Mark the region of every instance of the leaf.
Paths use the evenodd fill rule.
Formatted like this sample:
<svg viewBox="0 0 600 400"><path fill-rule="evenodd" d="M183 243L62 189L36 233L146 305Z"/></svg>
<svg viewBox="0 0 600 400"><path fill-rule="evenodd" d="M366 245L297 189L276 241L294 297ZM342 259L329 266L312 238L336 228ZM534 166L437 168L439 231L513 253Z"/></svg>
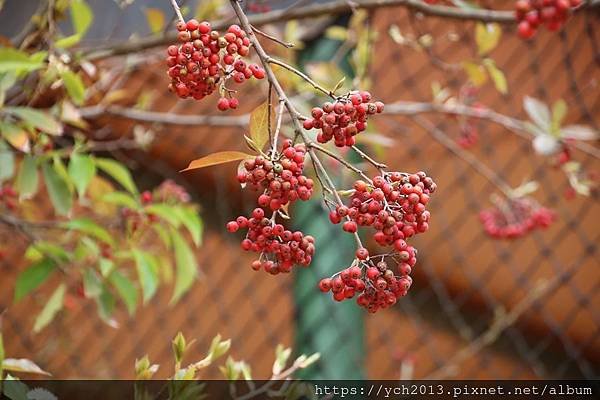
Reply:
<svg viewBox="0 0 600 400"><path fill-rule="evenodd" d="M98 239L113 246L114 242L113 238L109 232L89 218L78 218L60 224L61 227L68 229L73 230L89 235Z"/></svg>
<svg viewBox="0 0 600 400"><path fill-rule="evenodd" d="M220 164L241 160L253 156L249 154L237 151L224 151L211 154L207 156L192 161L188 166L188 167L180 171L181 172L197 169Z"/></svg>
<svg viewBox="0 0 600 400"><path fill-rule="evenodd" d="M112 317L116 304L116 300L115 298L105 285L102 285L100 295L96 298L96 302L98 310L99 315L103 321L113 328L118 328L118 324Z"/></svg>
<svg viewBox="0 0 600 400"><path fill-rule="evenodd" d="M48 300L41 312L37 317L34 325L33 332L38 333L50 323L54 318L59 311L63 309L64 297L66 290L66 285L63 283L56 289Z"/></svg>
<svg viewBox="0 0 600 400"><path fill-rule="evenodd" d="M3 393L8 399L13 400L29 400L27 395L29 391L29 389L27 385L8 374L6 378L6 382L2 385Z"/></svg>
<svg viewBox="0 0 600 400"><path fill-rule="evenodd" d="M39 60L33 59L26 53L13 48L4 47L0 47L0 73L12 71L19 71L30 72L43 67L43 60Z"/></svg>
<svg viewBox="0 0 600 400"><path fill-rule="evenodd" d="M87 298L96 298L101 295L103 289L102 286L103 286L99 276L94 270L90 268L86 268L83 273L83 283L84 293Z"/></svg>
<svg viewBox="0 0 600 400"><path fill-rule="evenodd" d="M15 160L13 151L10 150L4 142L0 141L0 184L4 181L13 177L15 168Z"/></svg>
<svg viewBox="0 0 600 400"><path fill-rule="evenodd" d="M507 94L508 92L507 80L503 72L497 67L493 59L485 58L483 62L495 86L496 90L503 94Z"/></svg>
<svg viewBox="0 0 600 400"><path fill-rule="evenodd" d="M592 128L588 126L582 125L569 125L561 129L561 137L566 139L585 140L595 140L600 137L598 132Z"/></svg>
<svg viewBox="0 0 600 400"><path fill-rule="evenodd" d="M462 66L470 81L474 85L478 87L482 86L487 81L488 77L484 68L484 67L476 63L468 61L462 62Z"/></svg>
<svg viewBox="0 0 600 400"><path fill-rule="evenodd" d="M50 376L51 374L43 370L36 364L32 361L28 359L20 359L6 358L2 363L3 369L9 371L13 372L30 373L43 375Z"/></svg>
<svg viewBox="0 0 600 400"><path fill-rule="evenodd" d="M144 11L146 11L146 18L151 31L154 34L160 33L164 29L165 23L165 18L164 14L161 9L153 8L148 8Z"/></svg>
<svg viewBox="0 0 600 400"><path fill-rule="evenodd" d="M499 24L495 23L489 23L485 24L480 22L477 22L475 30L475 37L478 49L478 52L480 56L487 54L495 48L498 44L502 34L502 30Z"/></svg>
<svg viewBox="0 0 600 400"><path fill-rule="evenodd" d="M191 207L180 207L177 209L180 220L189 232L195 245L199 246L202 240L203 225L202 221L199 216L197 211Z"/></svg>
<svg viewBox="0 0 600 400"><path fill-rule="evenodd" d="M17 177L16 186L20 200L29 199L35 195L38 189L39 183L39 175L38 175L36 162L34 157L26 155L21 163Z"/></svg>
<svg viewBox="0 0 600 400"><path fill-rule="evenodd" d="M325 32L325 36L330 39L335 40L341 41L343 42L347 40L348 36L348 30L342 26L338 26L334 25L335 26L330 26Z"/></svg>
<svg viewBox="0 0 600 400"><path fill-rule="evenodd" d="M549 132L551 124L551 118L550 111L547 105L535 98L529 96L525 96L523 102L524 108L528 115L531 120L532 121L545 132Z"/></svg>
<svg viewBox="0 0 600 400"><path fill-rule="evenodd" d="M176 274L174 292L170 302L172 304L176 303L192 286L197 276L197 266L194 254L180 233L173 229L172 230L172 237L176 263Z"/></svg>
<svg viewBox="0 0 600 400"><path fill-rule="evenodd" d="M562 99L558 99L560 100L555 101L552 108L552 132L559 132L560 128L565 117L567 113L568 109L566 102Z"/></svg>
<svg viewBox="0 0 600 400"><path fill-rule="evenodd" d="M132 250L136 264L137 271L143 294L143 302L145 303L153 297L156 292L158 285L157 269L154 261L149 254L137 249Z"/></svg>
<svg viewBox="0 0 600 400"><path fill-rule="evenodd" d="M56 268L55 262L48 258L43 258L38 262L28 267L22 272L20 274L17 279L15 284L14 301L17 302L44 283Z"/></svg>
<svg viewBox="0 0 600 400"><path fill-rule="evenodd" d="M116 181L123 186L126 190L135 195L138 193L136 186L133 180L130 172L125 166L118 162L114 160L106 158L95 158L96 166L110 176Z"/></svg>
<svg viewBox="0 0 600 400"><path fill-rule="evenodd" d="M12 124L4 123L0 122L0 132L3 138L16 149L25 153L29 153L31 149L29 137L26 131L18 126Z"/></svg>
<svg viewBox="0 0 600 400"><path fill-rule="evenodd" d="M169 205L164 203L157 203L145 207L144 210L149 214L155 215L167 222L174 227L177 228L180 226L180 220L176 214L175 207Z"/></svg>
<svg viewBox="0 0 600 400"><path fill-rule="evenodd" d="M42 132L52 135L61 135L63 132L63 127L56 119L46 112L26 107L5 107L4 111L15 116L16 116L28 124L36 128Z"/></svg>
<svg viewBox="0 0 600 400"><path fill-rule="evenodd" d="M75 33L82 37L83 37L88 30L93 20L93 12L89 5L87 4L85 0L71 0L71 18Z"/></svg>
<svg viewBox="0 0 600 400"><path fill-rule="evenodd" d="M291 354L292 348L284 348L282 344L278 344L275 351L276 355L275 361L272 369L273 375L277 375L283 371Z"/></svg>
<svg viewBox="0 0 600 400"><path fill-rule="evenodd" d="M265 101L251 112L249 126L249 136L260 150L262 150L269 140L269 105L267 101ZM274 125L274 112L271 110L270 114L271 118L270 125L272 128Z"/></svg>
<svg viewBox="0 0 600 400"><path fill-rule="evenodd" d="M85 97L85 87L81 78L79 75L69 70L67 70L61 74L61 78L69 96L72 100L74 104L79 105L83 104Z"/></svg>
<svg viewBox="0 0 600 400"><path fill-rule="evenodd" d="M82 38L80 34L76 34L65 37L64 37L55 41L54 44L57 48L60 48L65 49L73 46L77 44L81 39Z"/></svg>
<svg viewBox="0 0 600 400"><path fill-rule="evenodd" d="M71 156L68 167L68 174L74 183L77 191L80 198L83 197L88 186L92 179L96 174L96 166L90 156L78 153L73 153Z"/></svg>
<svg viewBox="0 0 600 400"><path fill-rule="evenodd" d="M125 207L132 209L138 209L138 204L135 198L124 192L116 191L105 194L101 199L101 201L108 203L117 205Z"/></svg>
<svg viewBox="0 0 600 400"><path fill-rule="evenodd" d="M42 166L42 170L48 192L52 203L57 213L64 216L68 215L72 207L72 197L67 184L50 164L44 163Z"/></svg>
<svg viewBox="0 0 600 400"><path fill-rule="evenodd" d="M130 315L134 314L137 306L138 290L132 281L115 269L110 275L109 279L112 284L123 301Z"/></svg>

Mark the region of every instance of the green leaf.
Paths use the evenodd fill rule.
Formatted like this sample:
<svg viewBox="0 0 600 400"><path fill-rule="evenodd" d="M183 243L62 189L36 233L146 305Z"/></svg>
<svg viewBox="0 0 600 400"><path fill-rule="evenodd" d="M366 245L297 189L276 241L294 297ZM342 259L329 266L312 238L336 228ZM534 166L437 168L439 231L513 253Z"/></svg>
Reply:
<svg viewBox="0 0 600 400"><path fill-rule="evenodd" d="M96 158L95 161L97 167L104 172L110 176L116 181L123 186L126 190L135 195L138 193L136 186L132 178L130 171L122 164L114 160L106 158Z"/></svg>
<svg viewBox="0 0 600 400"><path fill-rule="evenodd" d="M199 246L202 240L203 225L202 221L199 216L197 211L191 207L177 207L177 213L180 219L180 220L190 233L194 244L197 246Z"/></svg>
<svg viewBox="0 0 600 400"><path fill-rule="evenodd" d="M486 83L488 78L484 67L474 62L466 61L461 64L468 77L471 83L476 86L479 87Z"/></svg>
<svg viewBox="0 0 600 400"><path fill-rule="evenodd" d="M4 370L13 372L30 373L42 375L50 376L51 374L43 370L36 364L32 361L28 359L18 359L8 358L3 361L2 366Z"/></svg>
<svg viewBox="0 0 600 400"><path fill-rule="evenodd" d="M269 140L269 105L267 101L265 101L251 112L250 116L249 131L249 136L259 149L262 150ZM271 112L271 127L274 127L274 112Z"/></svg>
<svg viewBox="0 0 600 400"><path fill-rule="evenodd" d="M485 58L483 62L494 84L497 91L503 94L508 94L508 87L506 78L503 72L497 67L493 59Z"/></svg>
<svg viewBox="0 0 600 400"><path fill-rule="evenodd" d="M152 204L145 207L144 210L149 214L155 215L167 222L174 227L177 228L180 226L180 220L177 215L176 207L174 207L164 203L158 203L156 204Z"/></svg>
<svg viewBox="0 0 600 400"><path fill-rule="evenodd" d="M291 354L292 348L284 348L284 345L278 344L275 351L276 353L275 361L272 368L273 375L277 375L282 372L286 365Z"/></svg>
<svg viewBox="0 0 600 400"><path fill-rule="evenodd" d="M194 160L186 168L179 172L182 172L197 169L229 162L242 160L253 156L249 154L237 151L225 151L221 152L213 153L207 156Z"/></svg>
<svg viewBox="0 0 600 400"><path fill-rule="evenodd" d="M176 264L176 275L174 292L170 302L172 304L177 302L192 286L197 276L197 266L194 254L187 243L178 231L172 228L172 235Z"/></svg>
<svg viewBox="0 0 600 400"><path fill-rule="evenodd" d="M541 101L535 98L529 96L525 96L523 104L524 108L527 113L529 117L542 131L546 132L550 132L551 120L551 115L548 106Z"/></svg>
<svg viewBox="0 0 600 400"><path fill-rule="evenodd" d="M99 268L101 273L104 278L108 277L115 269L115 264L112 260L105 258L101 258L99 261Z"/></svg>
<svg viewBox="0 0 600 400"><path fill-rule="evenodd" d="M566 102L562 99L558 99L553 105L552 110L552 128L553 132L558 132L567 113L568 109Z"/></svg>
<svg viewBox="0 0 600 400"><path fill-rule="evenodd" d="M100 200L107 203L113 204L132 209L137 209L139 205L134 197L133 197L127 193L118 191L114 191L106 194Z"/></svg>
<svg viewBox="0 0 600 400"><path fill-rule="evenodd" d="M165 23L165 16L161 9L153 8L148 8L144 11L146 11L146 18L151 31L154 34L160 33L164 29Z"/></svg>
<svg viewBox="0 0 600 400"><path fill-rule="evenodd" d="M91 268L86 268L83 273L83 283L84 293L87 298L95 298L99 296L102 292L103 288L102 282L100 278L96 272Z"/></svg>
<svg viewBox="0 0 600 400"><path fill-rule="evenodd" d="M91 157L85 154L73 153L71 156L68 167L68 175L74 183L79 196L81 199L83 197L88 186L92 179L96 174L96 166Z"/></svg>
<svg viewBox="0 0 600 400"><path fill-rule="evenodd" d="M502 30L499 24L495 23L488 23L486 24L479 22L476 25L475 33L475 37L478 49L479 55L482 56L487 54L495 48L498 44L502 34Z"/></svg>
<svg viewBox="0 0 600 400"><path fill-rule="evenodd" d="M54 167L47 163L43 163L42 166L42 170L48 192L52 203L57 213L64 216L68 215L72 207L72 198L71 193L67 184L60 176L57 172Z"/></svg>
<svg viewBox="0 0 600 400"><path fill-rule="evenodd" d="M69 221L63 223L62 222L60 226L67 229L79 231L80 232L94 237L108 244L113 245L114 243L113 238L109 232L89 218L80 218L78 219L73 219Z"/></svg>
<svg viewBox="0 0 600 400"><path fill-rule="evenodd" d="M348 30L345 28L341 26L337 26L333 25L335 26L331 26L326 30L325 35L328 38L334 40L342 41L343 42L347 40L348 36Z"/></svg>
<svg viewBox="0 0 600 400"><path fill-rule="evenodd" d="M46 256L52 260L57 263L63 263L67 262L71 260L71 255L62 247L52 243L43 241L37 241L29 246L27 250L34 249L41 256L35 261L39 261L43 256Z"/></svg>
<svg viewBox="0 0 600 400"><path fill-rule="evenodd" d="M71 18L75 33L83 37L89 28L93 20L93 12L89 5L87 4L85 0L71 0Z"/></svg>
<svg viewBox="0 0 600 400"><path fill-rule="evenodd" d="M41 312L37 317L34 325L33 332L38 333L50 323L54 318L58 312L62 310L64 301L64 297L66 290L66 285L63 283L56 289L48 300Z"/></svg>
<svg viewBox="0 0 600 400"><path fill-rule="evenodd" d="M31 149L29 137L25 129L22 128L13 124L6 123L0 122L0 133L5 140L11 145L18 150L25 153L29 153Z"/></svg>
<svg viewBox="0 0 600 400"><path fill-rule="evenodd" d="M112 284L123 301L130 315L134 314L137 306L138 290L132 281L115 269L110 275L109 279Z"/></svg>
<svg viewBox="0 0 600 400"><path fill-rule="evenodd" d="M115 298L105 285L102 285L102 291L100 296L96 297L96 301L98 309L98 312L102 320L114 328L118 327L118 323L111 318L113 314L116 304L116 300Z"/></svg>
<svg viewBox="0 0 600 400"><path fill-rule="evenodd" d="M20 199L28 199L33 197L37 192L39 184L39 174L38 176L36 161L34 157L26 155L21 163L16 183L16 188L19 193Z"/></svg>
<svg viewBox="0 0 600 400"><path fill-rule="evenodd" d="M43 60L37 60L33 59L26 53L13 48L4 47L0 47L0 73L12 71L19 71L30 72L43 67Z"/></svg>
<svg viewBox="0 0 600 400"><path fill-rule="evenodd" d="M63 132L63 127L56 119L46 112L26 107L5 107L4 111L21 119L26 123L36 128L42 132L52 135L61 135Z"/></svg>
<svg viewBox="0 0 600 400"><path fill-rule="evenodd" d="M82 38L80 34L75 34L56 40L54 43L55 47L64 49L69 48L77 44L81 39Z"/></svg>
<svg viewBox="0 0 600 400"><path fill-rule="evenodd" d="M7 145L2 141L0 141L0 184L4 181L13 177L15 168L15 159L13 151L9 149Z"/></svg>
<svg viewBox="0 0 600 400"><path fill-rule="evenodd" d="M74 104L79 105L83 104L85 97L85 87L81 78L79 75L69 70L67 70L61 74L61 78L69 96L72 100Z"/></svg>
<svg viewBox="0 0 600 400"><path fill-rule="evenodd" d="M138 249L133 249L132 251L136 264L137 271L143 294L143 302L145 303L153 297L156 292L158 285L158 270L154 259L149 254Z"/></svg>
<svg viewBox="0 0 600 400"><path fill-rule="evenodd" d="M18 302L29 293L37 288L48 279L51 274L56 268L55 262L48 258L44 258L36 263L26 268L18 277L15 284L14 301Z"/></svg>

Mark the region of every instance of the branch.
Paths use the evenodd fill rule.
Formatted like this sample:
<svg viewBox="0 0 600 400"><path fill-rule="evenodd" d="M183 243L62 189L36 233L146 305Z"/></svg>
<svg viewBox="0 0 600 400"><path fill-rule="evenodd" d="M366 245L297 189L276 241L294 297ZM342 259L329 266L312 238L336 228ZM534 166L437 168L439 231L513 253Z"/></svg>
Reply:
<svg viewBox="0 0 600 400"><path fill-rule="evenodd" d="M180 22L181 22L185 23L185 19L183 17L179 6L178 5L176 0L170 0L171 2L172 7L173 7L176 14Z"/></svg>

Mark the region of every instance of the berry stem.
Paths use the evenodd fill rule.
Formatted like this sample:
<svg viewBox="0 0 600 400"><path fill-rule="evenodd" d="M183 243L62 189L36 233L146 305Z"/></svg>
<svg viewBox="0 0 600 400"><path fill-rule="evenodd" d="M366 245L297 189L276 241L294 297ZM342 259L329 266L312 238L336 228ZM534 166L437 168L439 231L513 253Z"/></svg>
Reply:
<svg viewBox="0 0 600 400"><path fill-rule="evenodd" d="M257 34L277 43L281 45L286 48L290 48L294 47L294 44L290 42L285 42L281 40L276 37L266 33L266 32L260 30L254 26L251 25L252 30Z"/></svg>
<svg viewBox="0 0 600 400"><path fill-rule="evenodd" d="M301 137L303 141L307 146L307 150L315 167L317 174L322 176L319 179L324 189L326 188L330 190L337 204L342 207L343 203L337 191L333 182L316 154L314 149L308 145L311 141L300 124L299 119L300 114L295 108L285 93L273 71L270 64L271 59L267 54L258 40L251 27L248 19L237 0L230 0L231 5L239 20L241 26L246 32L265 70L268 80L271 84L290 115L295 133ZM364 247L358 234L354 233L355 240L359 248Z"/></svg>
<svg viewBox="0 0 600 400"><path fill-rule="evenodd" d="M176 0L170 0L171 2L171 4L180 22L185 23L185 19L184 19L179 6Z"/></svg>
<svg viewBox="0 0 600 400"><path fill-rule="evenodd" d="M280 60L275 59L267 55L266 54L265 62L268 63L278 65L299 76L314 87L315 89L320 91L333 99L337 99L337 96L331 91L327 89L320 85L312 79L309 76L290 65Z"/></svg>
<svg viewBox="0 0 600 400"><path fill-rule="evenodd" d="M276 151L277 147L278 137L280 133L281 129L284 107L285 106L284 102L280 99L277 114L277 119L275 131L273 139L273 151Z"/></svg>
<svg viewBox="0 0 600 400"><path fill-rule="evenodd" d="M338 162L347 168L354 172L358 174L365 180L370 183L373 181L360 169L356 167L341 157L325 148L321 146L314 142L309 142L308 146L317 150L325 154Z"/></svg>
<svg viewBox="0 0 600 400"><path fill-rule="evenodd" d="M352 148L354 150L358 153L361 158L370 163L376 168L381 171L382 171L388 167L386 165L378 162L365 153L361 150L357 146L353 145Z"/></svg>

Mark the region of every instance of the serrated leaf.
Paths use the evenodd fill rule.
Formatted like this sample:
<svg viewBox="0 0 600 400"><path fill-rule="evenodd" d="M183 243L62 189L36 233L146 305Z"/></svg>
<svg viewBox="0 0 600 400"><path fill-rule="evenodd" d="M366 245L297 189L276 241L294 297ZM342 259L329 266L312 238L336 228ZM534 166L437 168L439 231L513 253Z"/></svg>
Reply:
<svg viewBox="0 0 600 400"><path fill-rule="evenodd" d="M71 18L74 29L76 33L83 37L88 30L93 20L93 12L91 8L85 0L71 0Z"/></svg>
<svg viewBox="0 0 600 400"><path fill-rule="evenodd" d="M224 151L211 154L207 156L192 161L188 166L188 167L180 171L181 172L197 169L220 164L241 160L253 156L249 154L237 151Z"/></svg>
<svg viewBox="0 0 600 400"><path fill-rule="evenodd" d="M562 138L568 139L583 140L595 140L600 137L599 132L590 127L583 125L571 125L564 127L560 130Z"/></svg>
<svg viewBox="0 0 600 400"><path fill-rule="evenodd" d="M44 283L48 279L52 272L56 271L56 266L55 262L48 258L44 258L32 265L31 265L21 272L15 283L14 301L17 302Z"/></svg>
<svg viewBox="0 0 600 400"><path fill-rule="evenodd" d="M46 112L26 107L5 107L4 111L19 118L28 124L36 128L42 132L52 135L61 135L63 132L63 127L56 119Z"/></svg>
<svg viewBox="0 0 600 400"><path fill-rule="evenodd" d="M49 376L51 375L49 372L45 371L32 361L28 359L19 359L7 358L2 362L2 366L4 370L13 372L30 373Z"/></svg>
<svg viewBox="0 0 600 400"><path fill-rule="evenodd" d="M488 76L484 67L474 62L466 61L461 64L470 81L475 86L479 87L487 82Z"/></svg>
<svg viewBox="0 0 600 400"><path fill-rule="evenodd" d="M69 70L68 70L61 73L61 78L69 96L75 105L80 105L84 103L85 97L85 87L81 78L79 75Z"/></svg>
<svg viewBox="0 0 600 400"><path fill-rule="evenodd" d="M487 54L495 48L499 42L502 34L502 30L499 24L495 23L487 23L477 22L475 30L475 37L478 49L479 55L482 56Z"/></svg>
<svg viewBox="0 0 600 400"><path fill-rule="evenodd" d="M16 71L30 72L43 67L43 60L33 59L26 53L13 48L5 47L0 47L0 73L12 71L18 72Z"/></svg>
<svg viewBox="0 0 600 400"><path fill-rule="evenodd" d="M4 181L13 177L15 169L15 159L13 151L8 148L6 144L2 141L0 141L0 184Z"/></svg>
<svg viewBox="0 0 600 400"><path fill-rule="evenodd" d="M138 204L136 199L127 193L118 191L114 191L106 194L107 195L102 196L101 201L108 203L117 205L125 207L132 209L138 209Z"/></svg>
<svg viewBox="0 0 600 400"><path fill-rule="evenodd" d="M92 220L88 218L78 218L63 223L62 222L60 226L64 228L77 231L93 237L102 241L110 245L114 245L114 240L110 233L105 229Z"/></svg>
<svg viewBox="0 0 600 400"><path fill-rule="evenodd" d="M546 132L550 132L551 122L551 115L548 106L541 101L535 98L529 96L525 96L523 102L524 108L532 122L534 122L542 131Z"/></svg>
<svg viewBox="0 0 600 400"><path fill-rule="evenodd" d="M176 272L174 292L170 302L171 304L175 303L192 287L197 277L197 266L194 254L187 243L181 235L181 234L174 229L172 229L173 250L175 254L176 266Z"/></svg>
<svg viewBox="0 0 600 400"><path fill-rule="evenodd" d="M54 318L58 312L62 310L64 301L64 297L66 290L66 285L63 283L56 289L48 300L41 312L37 317L34 325L33 332L38 333L50 323Z"/></svg>
<svg viewBox="0 0 600 400"><path fill-rule="evenodd" d="M266 101L254 109L250 115L249 130L249 136L256 145L259 150L263 149L269 140L269 103ZM272 128L274 125L274 113L272 109L270 113L271 118L270 125Z"/></svg>
<svg viewBox="0 0 600 400"><path fill-rule="evenodd" d="M34 157L27 155L22 160L16 182L16 188L19 194L20 200L32 198L37 192L39 184L39 177L36 162Z"/></svg>
<svg viewBox="0 0 600 400"><path fill-rule="evenodd" d="M45 162L42 166L42 170L45 182L50 199L57 213L64 216L68 215L72 207L72 198L71 193L67 184L58 174L53 166Z"/></svg>
<svg viewBox="0 0 600 400"><path fill-rule="evenodd" d="M68 174L73 182L80 198L84 196L87 188L92 179L96 174L96 166L91 157L85 154L73 153L71 156L68 167Z"/></svg>
<svg viewBox="0 0 600 400"><path fill-rule="evenodd" d="M134 315L137 305L138 293L138 289L132 281L118 271L114 270L110 275L109 279L112 284L123 301L130 315Z"/></svg>
<svg viewBox="0 0 600 400"><path fill-rule="evenodd" d="M146 303L153 297L156 292L158 285L158 272L154 261L149 254L137 249L133 249L132 251L136 264L137 271L143 294L143 302Z"/></svg>
<svg viewBox="0 0 600 400"><path fill-rule="evenodd" d="M492 59L486 58L483 62L494 84L497 91L503 94L508 94L508 86L506 78L503 72L497 67L495 63Z"/></svg>
<svg viewBox="0 0 600 400"><path fill-rule="evenodd" d="M94 160L97 167L98 168L107 174L124 187L126 190L135 195L138 193L137 188L132 178L130 171L122 164L112 159L104 158L95 158Z"/></svg>
<svg viewBox="0 0 600 400"><path fill-rule="evenodd" d="M3 138L16 149L25 153L29 153L31 149L29 137L26 131L22 128L13 124L3 123L0 122L0 132Z"/></svg>
<svg viewBox="0 0 600 400"><path fill-rule="evenodd" d="M148 8L145 10L146 14L146 18L150 29L153 34L160 33L164 29L165 23L165 16L161 9L153 8Z"/></svg>

